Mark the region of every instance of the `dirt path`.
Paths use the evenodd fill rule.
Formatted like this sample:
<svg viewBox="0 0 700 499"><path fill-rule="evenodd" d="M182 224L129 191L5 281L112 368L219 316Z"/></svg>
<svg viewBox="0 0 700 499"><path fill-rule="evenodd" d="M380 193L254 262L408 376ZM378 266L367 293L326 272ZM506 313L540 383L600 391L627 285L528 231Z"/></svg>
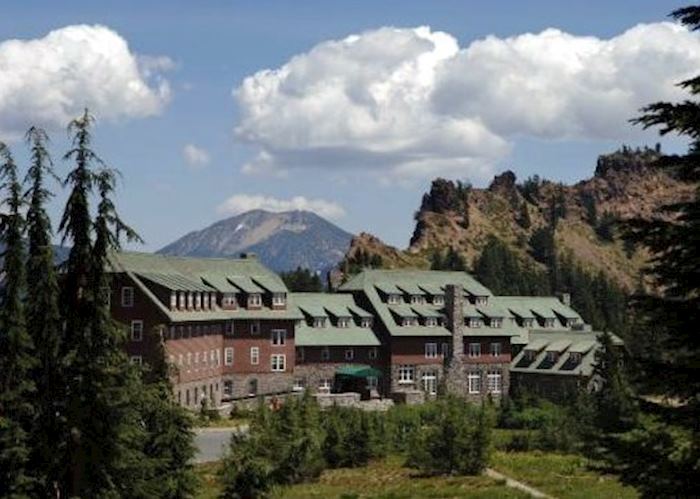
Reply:
<svg viewBox="0 0 700 499"><path fill-rule="evenodd" d="M507 486L523 491L529 494L533 497L547 499L554 499L553 497L546 494L540 491L521 482L511 478L491 468L486 468L486 475L495 479L504 480Z"/></svg>

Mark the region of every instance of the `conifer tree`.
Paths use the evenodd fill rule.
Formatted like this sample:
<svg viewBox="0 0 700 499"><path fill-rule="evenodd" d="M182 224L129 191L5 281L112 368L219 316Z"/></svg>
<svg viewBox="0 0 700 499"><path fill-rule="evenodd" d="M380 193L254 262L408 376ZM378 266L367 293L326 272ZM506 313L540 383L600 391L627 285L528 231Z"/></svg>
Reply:
<svg viewBox="0 0 700 499"><path fill-rule="evenodd" d="M31 151L31 163L24 181L28 187L24 195L28 205L26 218L28 243L27 274L27 328L35 346L37 362L32 377L36 384L36 416L32 432L33 448L31 466L34 475L37 479L36 495L48 497L54 493L54 484L60 480L59 472L63 449L59 437L64 431L61 418L64 393L61 375L61 362L60 351L62 331L58 305L59 289L54 264L54 256L51 241L52 234L51 223L46 210L46 203L52 195L45 185L47 178L55 178L50 157L46 147L49 138L42 129L33 127L26 133L26 139Z"/></svg>
<svg viewBox="0 0 700 499"><path fill-rule="evenodd" d="M23 300L26 289L24 264L26 256L23 238L26 223L22 214L24 204L16 165L8 148L0 142L0 177L3 182L2 187L6 194L5 206L8 213L3 214L0 229L1 240L4 245L3 264L4 281L0 295L0 497L25 497L33 484L27 468L30 451L29 431L34 411L32 403L35 388L30 376L33 365L33 344L26 328Z"/></svg>

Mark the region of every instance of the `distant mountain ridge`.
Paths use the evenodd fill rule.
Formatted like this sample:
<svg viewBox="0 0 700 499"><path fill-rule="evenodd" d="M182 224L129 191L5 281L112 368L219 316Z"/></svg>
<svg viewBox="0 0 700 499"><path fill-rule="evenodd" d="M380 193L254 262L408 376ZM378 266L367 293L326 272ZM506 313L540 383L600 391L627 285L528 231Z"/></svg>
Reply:
<svg viewBox="0 0 700 499"><path fill-rule="evenodd" d="M312 212L306 211L270 212L263 210L252 210L217 222L201 230L191 232L161 249L156 253L181 256L212 257L235 257L244 252L255 253L264 264L276 271L287 271L300 267L323 273L337 265L344 255L353 236L330 222Z"/></svg>

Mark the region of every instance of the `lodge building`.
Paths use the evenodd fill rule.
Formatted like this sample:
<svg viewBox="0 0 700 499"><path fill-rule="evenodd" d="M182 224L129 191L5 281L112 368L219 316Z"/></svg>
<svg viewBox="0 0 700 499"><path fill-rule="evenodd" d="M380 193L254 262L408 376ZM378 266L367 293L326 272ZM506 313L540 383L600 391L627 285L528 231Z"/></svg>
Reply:
<svg viewBox="0 0 700 499"><path fill-rule="evenodd" d="M185 258L143 253L124 252L112 255L111 308L113 317L128 329L128 354L134 363L148 363L163 355L171 366L175 396L181 405L196 409L204 398L214 405L266 395L281 395L308 389L315 393L358 392L364 397L388 397L413 404L436 394L441 383L447 390L473 400L488 396L497 398L507 394L513 382L549 396L595 380L591 378L598 334L592 331L566 301L555 297L497 297L466 272L403 270L366 270L351 278L334 293L290 293L279 276L262 265L252 254L236 259Z"/></svg>

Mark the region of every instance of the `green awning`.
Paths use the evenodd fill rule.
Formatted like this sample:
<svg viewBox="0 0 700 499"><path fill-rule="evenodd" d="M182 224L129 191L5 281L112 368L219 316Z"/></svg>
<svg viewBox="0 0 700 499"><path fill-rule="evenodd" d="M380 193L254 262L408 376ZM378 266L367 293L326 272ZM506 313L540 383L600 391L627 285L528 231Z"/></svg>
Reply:
<svg viewBox="0 0 700 499"><path fill-rule="evenodd" d="M380 370L371 367L367 365L356 365L354 366L345 366L339 367L336 371L336 375L343 376L353 377L357 378L380 377L382 373Z"/></svg>

